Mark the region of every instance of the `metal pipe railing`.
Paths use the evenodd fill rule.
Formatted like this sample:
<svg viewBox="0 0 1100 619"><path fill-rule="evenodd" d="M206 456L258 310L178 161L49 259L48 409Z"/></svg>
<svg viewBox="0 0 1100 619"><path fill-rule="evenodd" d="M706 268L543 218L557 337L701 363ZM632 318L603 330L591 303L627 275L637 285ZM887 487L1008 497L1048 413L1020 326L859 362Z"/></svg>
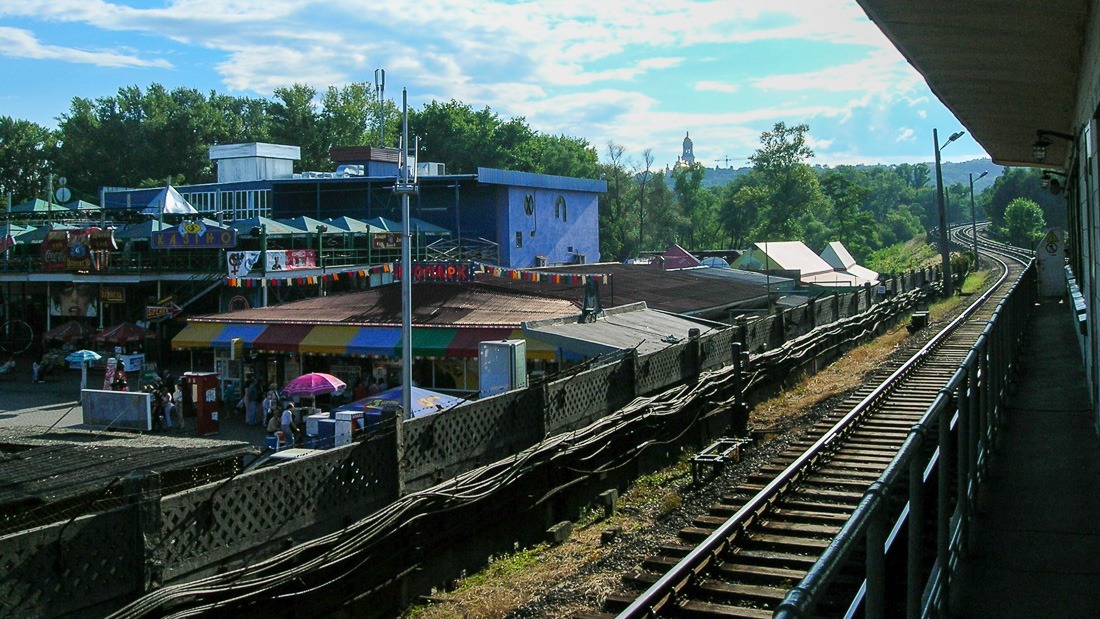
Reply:
<svg viewBox="0 0 1100 619"><path fill-rule="evenodd" d="M774 610L774 619L798 619L810 616L855 548L865 546L867 554L864 585L851 603L849 614L861 607L865 617L885 617L888 613L884 592L890 588L890 578L898 579L905 590L905 613L911 619L929 614L945 614L953 567L967 544L978 485L987 473L988 457L1003 417L1007 387L1033 306L1035 269L1033 262L998 306L965 359L911 432L892 462L867 491L855 512L805 577ZM892 545L884 543L890 492L895 492L904 474L908 480L908 500L893 524L893 531L906 530L905 574L892 574L886 572L886 556ZM923 556L925 544L926 496L935 491L936 561L929 570ZM938 447L926 458L920 457L934 430Z"/></svg>

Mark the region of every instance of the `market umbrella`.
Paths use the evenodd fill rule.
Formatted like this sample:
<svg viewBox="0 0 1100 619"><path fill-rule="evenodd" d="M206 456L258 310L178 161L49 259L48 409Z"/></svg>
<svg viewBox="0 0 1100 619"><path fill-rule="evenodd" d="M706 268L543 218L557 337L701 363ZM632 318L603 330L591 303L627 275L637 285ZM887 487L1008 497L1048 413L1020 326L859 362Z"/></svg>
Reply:
<svg viewBox="0 0 1100 619"><path fill-rule="evenodd" d="M81 340L85 340L93 335L91 327L78 320L71 320L46 332L42 336L45 341L52 341L69 342Z"/></svg>
<svg viewBox="0 0 1100 619"><path fill-rule="evenodd" d="M330 374L322 373L309 373L291 380L282 388L282 393L287 396L309 396L313 397L323 394L341 394L346 386L344 381Z"/></svg>
<svg viewBox="0 0 1100 619"><path fill-rule="evenodd" d="M81 377L81 390L85 389L87 385L87 363L90 361L97 361L103 357L99 354L90 350L83 349L70 353L65 359L66 361L80 363L82 372Z"/></svg>
<svg viewBox="0 0 1100 619"><path fill-rule="evenodd" d="M127 321L103 331L93 338L95 342L114 344L125 346L132 343L142 342L147 338L156 338L156 334Z"/></svg>

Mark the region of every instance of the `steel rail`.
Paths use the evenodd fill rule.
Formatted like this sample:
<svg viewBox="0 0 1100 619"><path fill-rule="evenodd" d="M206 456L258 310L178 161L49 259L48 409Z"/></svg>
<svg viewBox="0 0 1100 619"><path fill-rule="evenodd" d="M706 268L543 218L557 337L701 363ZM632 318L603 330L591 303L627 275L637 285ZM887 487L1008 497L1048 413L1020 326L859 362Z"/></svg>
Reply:
<svg viewBox="0 0 1100 619"><path fill-rule="evenodd" d="M1030 278L1020 277L1000 302L963 361L910 432L897 454L876 481L871 484L852 515L801 581L776 608L773 616L777 619L799 619L810 615L853 551L866 544L867 565L864 583L851 602L847 614L857 613L861 605L865 617L886 616L884 555L891 549L873 525L882 526L886 497L907 472L909 479L909 501L893 525L894 533L907 526L916 528L909 533L906 567L906 616L912 618L942 609L947 577L954 553L965 540L965 530L988 448L995 425L982 428L980 414L994 412L979 410L978 397L986 407L996 406L996 398L980 394L977 389L996 379L983 362L992 354L998 330L1004 331L1012 326L1000 320L1019 296L1013 293ZM937 473L937 558L927 580L923 584L920 577L921 537L918 529L924 516L923 499L925 482L934 469ZM952 430L959 434L956 441L957 496L954 509L948 514L946 493L950 488L949 465L941 460L950 453ZM918 457L934 429L938 429L938 445L925 466ZM955 394L960 394L955 408ZM1019 252L1012 252L1014 260Z"/></svg>
<svg viewBox="0 0 1100 619"><path fill-rule="evenodd" d="M857 404L832 427L742 506L737 512L723 523L617 615L618 619L635 619L655 616L718 557L728 547L736 534L752 523L765 509L775 504L795 482L811 472L811 464L825 456L836 442L845 436L865 414L896 387L900 380L917 367L984 303L1008 275L1007 270L1000 280L966 309Z"/></svg>

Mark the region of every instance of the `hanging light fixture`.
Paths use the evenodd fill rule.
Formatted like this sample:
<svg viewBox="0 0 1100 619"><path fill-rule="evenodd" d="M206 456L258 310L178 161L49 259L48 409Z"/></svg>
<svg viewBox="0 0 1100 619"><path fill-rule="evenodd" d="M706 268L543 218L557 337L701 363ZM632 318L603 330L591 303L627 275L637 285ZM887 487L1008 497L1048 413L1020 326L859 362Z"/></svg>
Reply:
<svg viewBox="0 0 1100 619"><path fill-rule="evenodd" d="M1041 163L1045 161L1046 157L1046 150L1051 142L1040 135L1039 139L1033 143L1033 158L1035 162ZM1049 182L1049 178L1045 179Z"/></svg>
<svg viewBox="0 0 1100 619"><path fill-rule="evenodd" d="M1045 161L1047 153L1047 148L1051 143L1048 137L1057 137L1068 141L1072 143L1074 140L1074 135L1048 130L1036 130L1037 139L1033 144L1033 158L1035 162L1041 163Z"/></svg>

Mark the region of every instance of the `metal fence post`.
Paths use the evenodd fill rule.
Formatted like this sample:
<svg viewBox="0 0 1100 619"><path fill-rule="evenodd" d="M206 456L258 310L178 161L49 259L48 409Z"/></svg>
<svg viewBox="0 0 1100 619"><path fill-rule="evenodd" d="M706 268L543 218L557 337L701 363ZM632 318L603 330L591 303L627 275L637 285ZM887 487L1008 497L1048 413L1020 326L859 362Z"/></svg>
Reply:
<svg viewBox="0 0 1100 619"><path fill-rule="evenodd" d="M881 619L885 617L886 589L886 578L885 543L888 529L885 512L886 496L886 488L879 482L873 482L866 494L877 494L879 499L869 515L866 534L866 581L867 585L863 616L868 619Z"/></svg>
<svg viewBox="0 0 1100 619"><path fill-rule="evenodd" d="M399 498L405 495L406 475L403 464L405 457L404 420L399 408L394 406L388 406L382 409L381 427L393 427L393 442L394 488L395 498Z"/></svg>
<svg viewBox="0 0 1100 619"><path fill-rule="evenodd" d="M952 405L953 394L946 388L939 391L946 399L940 407L938 423L938 434L939 460L937 464L937 560L939 565L941 582L940 606L938 609L941 613L946 610L945 605L949 595L949 582L950 558L949 554L950 532L949 528L951 511L948 506L950 490L951 470L950 455L952 451L950 443L950 422L952 414Z"/></svg>
<svg viewBox="0 0 1100 619"><path fill-rule="evenodd" d="M909 464L909 496L907 570L906 605L906 618L911 619L919 619L920 609L924 581L922 577L923 567L924 529L925 510L923 473L924 465L922 458L913 457ZM918 441L918 454L920 445L927 439L927 429L919 425L911 429L911 434L916 434Z"/></svg>
<svg viewBox="0 0 1100 619"><path fill-rule="evenodd" d="M139 591L146 592L159 588L162 584L163 572L163 559L161 555L162 535L161 536L162 516L160 507L161 491L161 480L159 474L153 471L133 471L122 480L123 491L128 501L136 509L136 533L140 538L140 545L142 552Z"/></svg>

